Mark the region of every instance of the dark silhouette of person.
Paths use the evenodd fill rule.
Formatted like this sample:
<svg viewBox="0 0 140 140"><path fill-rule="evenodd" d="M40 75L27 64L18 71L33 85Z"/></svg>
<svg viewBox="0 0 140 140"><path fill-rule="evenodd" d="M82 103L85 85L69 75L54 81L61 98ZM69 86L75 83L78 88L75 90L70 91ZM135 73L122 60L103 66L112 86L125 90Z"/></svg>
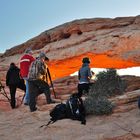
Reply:
<svg viewBox="0 0 140 140"><path fill-rule="evenodd" d="M15 100L16 93L16 89L19 88L23 90L24 92L26 91L26 87L24 83L24 80L20 78L20 69L14 64L16 63L11 63L6 75L6 85L9 87L11 99L11 106L13 110L16 106L16 98Z"/></svg>

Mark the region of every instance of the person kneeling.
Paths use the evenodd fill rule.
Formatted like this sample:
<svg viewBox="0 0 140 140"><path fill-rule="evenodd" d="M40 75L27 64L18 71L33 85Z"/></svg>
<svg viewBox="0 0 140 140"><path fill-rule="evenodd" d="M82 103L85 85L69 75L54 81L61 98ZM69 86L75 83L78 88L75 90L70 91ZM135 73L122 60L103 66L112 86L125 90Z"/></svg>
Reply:
<svg viewBox="0 0 140 140"><path fill-rule="evenodd" d="M28 76L29 90L30 101L29 102L30 111L32 112L37 110L36 104L36 100L37 96L43 93L45 94L47 103L50 104L50 103L54 103L56 102L51 99L51 94L49 86L46 79L47 69L47 65L45 63L45 59L48 57L46 57L45 53L40 53L38 58L33 62L32 63L30 67Z"/></svg>

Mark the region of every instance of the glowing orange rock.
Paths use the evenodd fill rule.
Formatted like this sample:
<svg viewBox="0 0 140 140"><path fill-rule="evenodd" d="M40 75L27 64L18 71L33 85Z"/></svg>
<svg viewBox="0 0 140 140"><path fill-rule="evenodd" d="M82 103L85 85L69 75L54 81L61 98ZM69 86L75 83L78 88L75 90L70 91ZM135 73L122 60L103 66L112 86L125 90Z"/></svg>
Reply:
<svg viewBox="0 0 140 140"><path fill-rule="evenodd" d="M51 61L49 65L50 71L51 71L52 79L55 79L70 75L71 74L77 71L78 71L82 64L82 58L86 56L90 58L91 61L90 66L90 67L95 68L119 68L117 69L131 67L135 66L139 66L140 64L138 63L133 62L129 61L125 61L120 59L116 59L106 56L108 55L100 54L100 55L88 53L87 54L78 56L68 59L55 61Z"/></svg>

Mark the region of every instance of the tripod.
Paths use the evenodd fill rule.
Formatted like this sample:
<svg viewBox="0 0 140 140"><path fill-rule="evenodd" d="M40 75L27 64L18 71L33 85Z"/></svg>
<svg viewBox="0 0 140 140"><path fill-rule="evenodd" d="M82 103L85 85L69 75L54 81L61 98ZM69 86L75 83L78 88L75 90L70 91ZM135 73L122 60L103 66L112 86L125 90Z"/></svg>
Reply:
<svg viewBox="0 0 140 140"><path fill-rule="evenodd" d="M55 99L57 98L56 95L53 84L51 77L51 75L48 67L47 70L47 71L51 85L54 95Z"/></svg>
<svg viewBox="0 0 140 140"><path fill-rule="evenodd" d="M0 94L1 94L7 98L10 103L10 99L7 94L5 90L3 85L2 84L0 80Z"/></svg>

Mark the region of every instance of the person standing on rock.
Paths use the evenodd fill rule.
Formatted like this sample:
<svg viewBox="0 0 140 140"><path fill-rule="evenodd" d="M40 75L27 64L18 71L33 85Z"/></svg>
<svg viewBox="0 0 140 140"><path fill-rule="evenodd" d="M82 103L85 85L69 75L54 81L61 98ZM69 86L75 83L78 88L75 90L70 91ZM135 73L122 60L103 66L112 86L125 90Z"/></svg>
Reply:
<svg viewBox="0 0 140 140"><path fill-rule="evenodd" d="M29 87L30 101L29 103L30 111L33 112L37 110L36 104L36 100L37 96L41 94L42 93L44 93L46 97L46 100L48 104L53 103L54 103L56 102L51 99L51 95L50 88L48 84L44 78L46 78L47 69L47 65L45 63L45 59L47 59L46 55L44 55L46 54L42 52L38 55L40 56L31 64L29 71L28 77Z"/></svg>
<svg viewBox="0 0 140 140"><path fill-rule="evenodd" d="M12 109L14 109L16 106L16 98L15 100L16 93L16 89L19 88L23 90L24 90L24 92L26 91L26 87L24 83L24 80L20 78L20 69L13 63L11 63L6 75L6 85L9 86L11 99L11 103L10 101Z"/></svg>
<svg viewBox="0 0 140 140"><path fill-rule="evenodd" d="M83 63L81 68L79 69L78 74L78 81L79 79L78 88L78 94L80 98L82 96L84 91L87 92L89 91L90 84L90 80L92 76L94 73L95 72L92 72L89 66L90 62L90 59L88 57L84 57L82 61L82 63Z"/></svg>
<svg viewBox="0 0 140 140"><path fill-rule="evenodd" d="M28 76L29 68L31 64L35 59L32 55L32 50L29 48L25 50L25 54L21 57L20 62L20 71L21 77L25 80L26 86L26 93L24 99L24 105L28 105L29 103L29 96L28 81Z"/></svg>

